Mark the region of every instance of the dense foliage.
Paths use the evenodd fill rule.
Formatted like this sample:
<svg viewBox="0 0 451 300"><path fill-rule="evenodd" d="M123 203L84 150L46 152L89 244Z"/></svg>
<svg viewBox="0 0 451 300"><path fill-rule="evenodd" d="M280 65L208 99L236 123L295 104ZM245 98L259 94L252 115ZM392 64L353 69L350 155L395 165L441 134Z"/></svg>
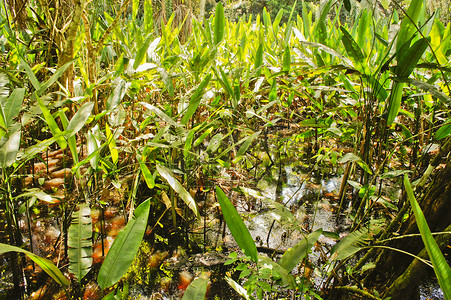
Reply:
<svg viewBox="0 0 451 300"><path fill-rule="evenodd" d="M435 13L427 15L424 0L412 0L408 7L386 1L369 3L326 1L320 5L303 2L276 12L263 9L261 15L239 17L236 22L227 19L221 3L209 19L196 20L190 3L171 1L173 13L166 19L166 9L148 0L127 0L117 7L76 0L64 6L14 2L1 10L0 29L1 114L0 123L1 211L6 220L0 253L7 253L12 287L5 292L22 296L25 259L14 252L25 253L72 296L80 297L91 282L97 282L103 295L126 295L134 260L147 243L159 240L182 245L192 253L208 250L221 252L206 239L206 222L220 211L243 255L231 254L225 265L235 272L222 276L235 291L248 300L302 295L307 298L326 297L334 288L337 295L351 294L374 299L396 295L401 288L395 278L389 278L390 287L369 280L375 267L382 271L381 258L393 249L394 233L411 234L401 226L417 218L422 237L445 296L450 299L450 269L440 250L450 243L446 238L435 243L431 233L449 231L449 214L431 225L421 199L433 182L450 168L451 100L451 24L442 23ZM342 184L336 196L338 216L351 216L350 233L344 238L323 229L304 228L285 206L287 199L265 200L279 217L274 220L295 230L304 237L278 256L262 254L229 196L238 191L254 205L264 197L245 178L253 173L254 179L269 175L285 162L301 161L310 174L326 177L332 173L342 175ZM31 226L21 226L21 219L30 224L37 211L51 205L61 225L59 255L45 259L33 253ZM119 206L127 224L118 234L106 255L105 222L95 225L92 211L99 208L104 219L106 207ZM310 251L321 235L334 239L334 247L323 246L324 258L316 269L325 279L319 286L306 275ZM62 150L64 166L69 174L55 189L49 182L49 151ZM198 299L205 296L209 279L204 274L190 283L183 298ZM391 183L399 183L403 180L409 195L387 196L382 187ZM203 224L203 246L187 231ZM102 259L97 262L92 250L100 239ZM444 199L437 198L445 204L450 186L444 182ZM407 266L396 275L409 284L403 272ZM422 261L420 241L420 248L412 254ZM56 191L64 184L62 195ZM35 165L45 165L40 171Z"/></svg>

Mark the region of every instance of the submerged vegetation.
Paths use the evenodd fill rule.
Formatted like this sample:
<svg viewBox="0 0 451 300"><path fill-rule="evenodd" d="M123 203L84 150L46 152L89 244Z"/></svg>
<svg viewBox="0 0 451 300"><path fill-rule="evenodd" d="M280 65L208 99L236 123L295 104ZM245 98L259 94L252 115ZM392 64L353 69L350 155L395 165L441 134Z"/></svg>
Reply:
<svg viewBox="0 0 451 300"><path fill-rule="evenodd" d="M105 7L95 1L79 0L53 3L10 1L2 6L0 20L0 163L1 173L0 298L141 298L226 299L242 297L249 299L302 298L309 299L407 299L418 293L417 286L426 278L436 277L445 299L451 299L451 272L447 258L451 237L451 116L451 27L447 10L429 12L423 0L413 0L406 4L394 1L354 2L295 3L290 9L268 12L228 19L231 8L218 3L208 20L202 17L191 2L131 0ZM327 210L334 226L318 222Z"/></svg>

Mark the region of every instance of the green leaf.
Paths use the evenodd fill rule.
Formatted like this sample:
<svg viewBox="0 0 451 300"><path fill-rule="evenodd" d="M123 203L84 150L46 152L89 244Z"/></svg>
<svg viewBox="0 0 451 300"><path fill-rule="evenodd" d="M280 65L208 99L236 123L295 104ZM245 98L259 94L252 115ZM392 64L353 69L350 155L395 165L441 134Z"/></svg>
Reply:
<svg viewBox="0 0 451 300"><path fill-rule="evenodd" d="M135 70L144 62L146 57L147 51L151 42L153 38L153 34L149 34L148 36L140 48L138 49L133 66L133 67Z"/></svg>
<svg viewBox="0 0 451 300"><path fill-rule="evenodd" d="M283 283L290 286L290 288L295 289L296 287L295 279L294 278L291 274L289 270L288 270L279 263L275 262L271 259L269 257L263 256L259 256L259 265L262 266L265 264L272 266L275 270L281 277Z"/></svg>
<svg viewBox="0 0 451 300"><path fill-rule="evenodd" d="M448 120L448 121L439 128L435 134L434 138L437 140L440 140L447 137L451 134L451 119Z"/></svg>
<svg viewBox="0 0 451 300"><path fill-rule="evenodd" d="M72 59L72 60L68 62L59 68L39 89L36 89L36 94L39 96L58 80L69 67L76 59Z"/></svg>
<svg viewBox="0 0 451 300"><path fill-rule="evenodd" d="M187 288L183 296L182 300L198 300L205 299L205 297L207 290L208 280L204 278L196 278Z"/></svg>
<svg viewBox="0 0 451 300"><path fill-rule="evenodd" d="M248 300L254 300L254 298L250 295L248 293L246 289L245 289L230 277L226 276L225 279L230 286L241 296L245 299Z"/></svg>
<svg viewBox="0 0 451 300"><path fill-rule="evenodd" d="M440 286L443 292L446 299L451 299L451 269L431 233L424 215L418 203L415 198L412 187L407 174L404 174L404 184L406 192L415 215L416 221L418 227L423 241L428 254L430 258L436 275Z"/></svg>
<svg viewBox="0 0 451 300"><path fill-rule="evenodd" d="M41 89L41 85L33 72L31 68L25 61L21 56L20 58L20 63L21 68L25 69L25 71L27 74L35 90L39 90Z"/></svg>
<svg viewBox="0 0 451 300"><path fill-rule="evenodd" d="M114 136L109 127L108 124L105 124L105 130L108 146L109 147L113 163L116 164L117 164L118 160L118 150L116 146L116 142Z"/></svg>
<svg viewBox="0 0 451 300"><path fill-rule="evenodd" d="M260 43L258 48L257 49L255 56L254 67L255 70L257 70L256 76L258 77L260 75L261 71L261 69L260 69L263 64L263 43Z"/></svg>
<svg viewBox="0 0 451 300"><path fill-rule="evenodd" d="M145 102L140 102L140 104L144 106L146 108L151 111L161 119L170 125L172 125L176 127L177 127L181 126L178 124L170 117L158 108L152 105Z"/></svg>
<svg viewBox="0 0 451 300"><path fill-rule="evenodd" d="M184 116L182 117L181 122L182 124L186 125L193 114L194 114L198 107L202 98L205 89L212 77L212 73L209 73L203 80L199 85L194 93L191 97L188 108Z"/></svg>
<svg viewBox="0 0 451 300"><path fill-rule="evenodd" d="M234 238L238 245L243 251L245 255L250 256L253 261L257 263L258 261L258 254L257 249L255 243L246 226L240 217L238 213L233 205L225 194L220 187L216 187L216 194L221 207L222 212L225 220Z"/></svg>
<svg viewBox="0 0 451 300"><path fill-rule="evenodd" d="M94 106L94 102L88 102L90 103L86 103L81 107L78 110L72 118L67 126L65 130L69 132L68 137L67 135L68 138L73 136L84 126L91 114L91 112Z"/></svg>
<svg viewBox="0 0 451 300"><path fill-rule="evenodd" d="M80 284L82 278L88 273L92 265L92 229L91 210L87 204L81 204L78 211L75 211L72 215L72 221L68 231L68 245L69 267L69 272L75 275L75 276Z"/></svg>
<svg viewBox="0 0 451 300"><path fill-rule="evenodd" d="M128 89L131 84L126 82L123 80L119 80L119 82L115 82L116 86L112 94L108 97L106 105L106 109L107 111L111 111L115 109L119 104L125 96Z"/></svg>
<svg viewBox="0 0 451 300"><path fill-rule="evenodd" d="M2 168L10 166L16 161L16 157L19 150L21 137L20 123L15 123L9 130L8 135L5 141L5 137L2 137L0 141L1 145L0 146L0 167Z"/></svg>
<svg viewBox="0 0 451 300"><path fill-rule="evenodd" d="M102 289L108 288L118 282L127 271L131 264L138 250L145 232L150 209L150 198L139 205L136 209L132 218L127 224L124 229L119 232L112 245L99 271L97 282Z"/></svg>
<svg viewBox="0 0 451 300"><path fill-rule="evenodd" d="M361 244L365 243L370 239L370 235L367 228L363 228L353 232L349 234L345 237L332 248L331 252L331 256L330 261L345 259L354 254L362 249Z"/></svg>
<svg viewBox="0 0 451 300"><path fill-rule="evenodd" d="M185 203L195 214L197 218L200 218L200 214L197 207L195 200L192 197L180 183L169 169L161 165L157 164L156 166L157 170L162 177L166 180L175 192L177 192L180 197Z"/></svg>
<svg viewBox="0 0 451 300"><path fill-rule="evenodd" d="M408 15L403 18L399 32L398 32L396 48L396 55L399 63L399 58L405 55L405 49L409 48L411 40L416 31L415 25L417 24L423 6L424 0L412 0L408 9L406 13Z"/></svg>
<svg viewBox="0 0 451 300"><path fill-rule="evenodd" d="M217 45L223 40L225 28L225 23L224 10L223 6L221 2L219 2L216 6L216 8L214 20L214 44Z"/></svg>
<svg viewBox="0 0 451 300"><path fill-rule="evenodd" d="M284 51L283 58L283 70L284 72L288 72L290 71L291 59L290 49L289 46L287 46Z"/></svg>
<svg viewBox="0 0 451 300"><path fill-rule="evenodd" d="M238 157L239 156L243 155L247 150L253 141L260 133L260 130L259 132L255 132L255 133L249 136L248 136L239 149L236 156Z"/></svg>
<svg viewBox="0 0 451 300"><path fill-rule="evenodd" d="M88 155L94 154L94 156L90 159L90 163L93 169L96 170L98 166L98 162L99 158L100 155L98 150L99 146L99 142L91 131L90 129L87 134L87 151Z"/></svg>
<svg viewBox="0 0 451 300"><path fill-rule="evenodd" d="M443 103L448 105L451 106L451 98L442 92L441 92L433 85L426 82L421 81L409 78L402 78L404 79L398 78L394 78L394 80L402 82L405 82L414 85L419 88L429 93L438 99Z"/></svg>
<svg viewBox="0 0 451 300"><path fill-rule="evenodd" d="M65 286L69 286L70 282L53 263L49 260L38 256L26 250L13 246L1 243L0 244L0 255L1 255L7 252L18 252L26 254L27 256L37 264L50 276L59 284L64 287Z"/></svg>
<svg viewBox="0 0 451 300"><path fill-rule="evenodd" d="M286 251L281 258L278 263L280 265L284 268L290 272L298 265L301 260L305 258L310 250L314 245L317 241L319 237L322 233L322 229L319 229L311 233L299 242L294 246Z"/></svg>
<svg viewBox="0 0 451 300"><path fill-rule="evenodd" d="M161 76L161 78L165 85L167 90L168 90L170 97L174 97L174 88L172 80L169 75L165 68L158 68L157 69Z"/></svg>
<svg viewBox="0 0 451 300"><path fill-rule="evenodd" d="M429 44L430 38L422 38L417 41L402 55L398 61L398 64L395 70L396 75L402 78L409 77L413 70L416 66L418 62L427 48Z"/></svg>
<svg viewBox="0 0 451 300"><path fill-rule="evenodd" d="M143 175L145 181L149 189L153 189L155 185L155 182L152 174L148 168L144 161L140 162L140 168Z"/></svg>
<svg viewBox="0 0 451 300"><path fill-rule="evenodd" d="M342 26L340 26L340 30L342 31L343 35L341 39L346 51L350 57L351 56L354 60L356 62L361 62L364 60L364 56L359 46L348 31Z"/></svg>
<svg viewBox="0 0 451 300"><path fill-rule="evenodd" d="M37 94L35 93L36 98L38 102L40 108L43 114L44 118L52 133L55 136L59 135L61 132L56 122L51 113L40 98L39 98ZM67 143L65 139L62 136L57 139L57 142L61 149L63 150L67 147Z"/></svg>
<svg viewBox="0 0 451 300"><path fill-rule="evenodd" d="M389 102L388 114L387 119L387 126L391 126L394 120L398 114L401 104L403 89L405 85L405 83L401 82L394 82L392 88L390 95Z"/></svg>
<svg viewBox="0 0 451 300"><path fill-rule="evenodd" d="M18 89L14 89L10 96L8 98L3 109L5 121L5 126L6 128L11 125L14 118L18 115L23 103L25 91L25 88L16 88Z"/></svg>

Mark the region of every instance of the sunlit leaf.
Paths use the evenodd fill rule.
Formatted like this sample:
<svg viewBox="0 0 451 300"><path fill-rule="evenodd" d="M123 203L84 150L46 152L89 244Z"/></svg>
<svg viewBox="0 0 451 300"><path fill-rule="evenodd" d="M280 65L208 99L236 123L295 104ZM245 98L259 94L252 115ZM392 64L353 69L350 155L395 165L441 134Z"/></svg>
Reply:
<svg viewBox="0 0 451 300"><path fill-rule="evenodd" d="M404 176L404 184L406 191L409 200L415 215L416 222L426 249L431 261L440 286L445 296L445 299L451 299L451 285L449 284L451 281L451 269L449 265L431 233L431 232L421 208L416 200L407 173Z"/></svg>
<svg viewBox="0 0 451 300"><path fill-rule="evenodd" d="M254 262L258 262L258 254L255 243L246 226L233 205L220 187L216 187L216 194L221 207L222 212L225 220L234 238L238 245L243 251L246 255L251 257Z"/></svg>
<svg viewBox="0 0 451 300"><path fill-rule="evenodd" d="M221 2L220 2L216 4L216 7L214 21L214 42L216 46L218 44L224 39L225 25L224 9Z"/></svg>
<svg viewBox="0 0 451 300"><path fill-rule="evenodd" d="M196 217L200 218L200 215L195 201L192 197L180 183L169 169L161 165L157 164L156 167L159 174L168 182L172 189L176 192L189 208L193 211L196 216Z"/></svg>
<svg viewBox="0 0 451 300"><path fill-rule="evenodd" d="M49 260L38 256L26 250L13 246L1 243L0 244L0 255L9 252L18 252L26 254L27 256L37 264L50 276L61 286L69 286L70 282L53 263Z"/></svg>

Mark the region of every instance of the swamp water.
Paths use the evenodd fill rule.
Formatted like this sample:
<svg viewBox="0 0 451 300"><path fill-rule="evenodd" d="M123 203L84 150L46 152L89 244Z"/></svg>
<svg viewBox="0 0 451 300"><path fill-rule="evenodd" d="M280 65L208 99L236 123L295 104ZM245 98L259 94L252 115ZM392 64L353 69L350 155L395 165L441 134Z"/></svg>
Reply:
<svg viewBox="0 0 451 300"><path fill-rule="evenodd" d="M302 167L293 165L284 166L280 173L275 167L270 176L264 176L259 180L254 189L243 187L239 183L233 188L236 198L236 207L245 222L261 253L275 253L280 255L303 239L306 234L320 228L329 234L321 235L306 263L293 271L307 277L316 288L321 288L325 278L324 262L329 259L329 252L339 239L347 235L351 222L348 216L348 209L344 206L338 216L339 203L338 196L342 178L338 175L325 178L311 176ZM194 224L190 239L197 241L199 245L213 245L212 251L204 253L187 253L181 245L176 252L170 254L164 250L156 250L147 243L141 247L138 261L133 265L127 279L130 283L129 296L135 299L177 299L192 279L200 274L204 274L210 278L209 299L241 299L224 280L224 276L231 270L229 266L223 266L228 259L227 255L213 250L219 248L240 252L229 231L215 214L210 211L207 215L212 217L208 220L204 219L200 224ZM60 223L51 209L46 213L33 219L31 226L34 252L41 255L52 253L57 255L61 229ZM104 250L107 251L117 233L125 224L125 220L118 207L110 207L104 211L105 229ZM420 287L420 299L444 299L435 281L427 280ZM10 271L1 267L0 300L11 288ZM92 279L87 285L86 299L101 299L101 294ZM97 239L94 244L94 268L102 261L102 243ZM99 232L99 210L93 210L92 215L95 232ZM24 232L24 240L27 240L28 221L24 215L20 222L21 228ZM2 257L2 265L6 267L6 259ZM35 293L34 299L44 299ZM48 283L41 290L50 289Z"/></svg>

